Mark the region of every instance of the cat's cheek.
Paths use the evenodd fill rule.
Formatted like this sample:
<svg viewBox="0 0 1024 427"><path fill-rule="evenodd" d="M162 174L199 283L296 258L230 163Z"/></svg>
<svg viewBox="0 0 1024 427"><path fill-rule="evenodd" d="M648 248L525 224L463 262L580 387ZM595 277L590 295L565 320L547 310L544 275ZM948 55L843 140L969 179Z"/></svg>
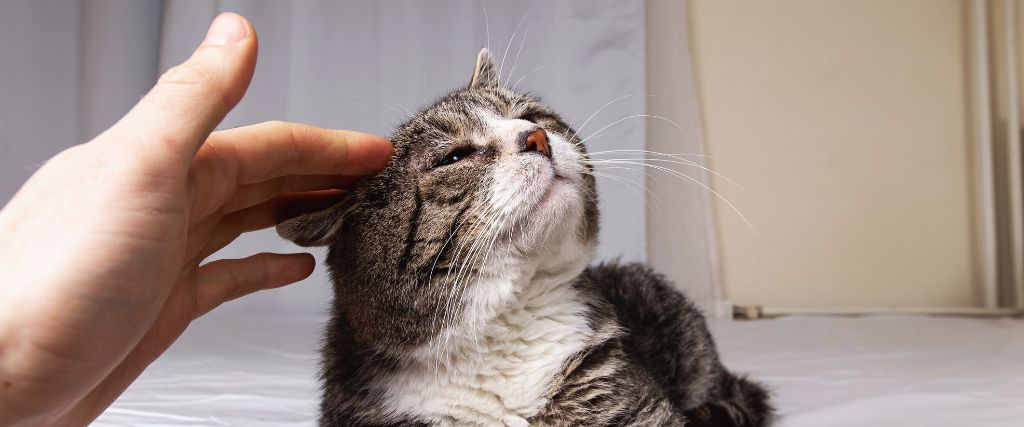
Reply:
<svg viewBox="0 0 1024 427"><path fill-rule="evenodd" d="M550 147L551 147L556 175L565 178L574 183L581 183L585 172L585 168L582 162L583 158L583 154L577 149L575 145L556 133L549 133L551 138Z"/></svg>

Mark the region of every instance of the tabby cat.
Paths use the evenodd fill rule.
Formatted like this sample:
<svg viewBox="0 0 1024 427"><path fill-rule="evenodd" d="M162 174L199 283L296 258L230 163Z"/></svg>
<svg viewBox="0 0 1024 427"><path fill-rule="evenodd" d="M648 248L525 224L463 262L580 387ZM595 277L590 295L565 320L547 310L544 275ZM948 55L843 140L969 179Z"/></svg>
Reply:
<svg viewBox="0 0 1024 427"><path fill-rule="evenodd" d="M760 426L769 423L772 411L764 388L723 368L701 313L662 277L641 264L590 266L599 230L594 178L581 139L558 115L538 99L501 85L492 56L485 48L479 53L469 87L449 94L399 126L393 135L394 157L383 171L357 185L335 206L285 222L278 227L280 235L302 246L329 246L327 262L334 285L334 300L323 346L321 426L446 426L450 425L521 426Z"/></svg>

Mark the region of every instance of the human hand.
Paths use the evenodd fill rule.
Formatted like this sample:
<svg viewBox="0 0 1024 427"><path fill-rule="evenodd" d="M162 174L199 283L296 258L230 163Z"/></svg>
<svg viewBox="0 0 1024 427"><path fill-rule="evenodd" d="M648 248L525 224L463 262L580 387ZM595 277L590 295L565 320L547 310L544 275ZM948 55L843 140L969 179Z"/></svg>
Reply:
<svg viewBox="0 0 1024 427"><path fill-rule="evenodd" d="M207 37L189 60L165 73L153 89L120 121L92 141L61 152L42 167L0 213L0 424L83 425L96 417L199 316L227 301L255 291L297 282L312 273L314 262L311 254L260 254L240 260L223 260L200 265L205 258L245 232L269 227L291 216L323 208L337 201L344 186L383 167L391 155L391 146L384 138L355 132L326 130L278 121L210 133L241 98L250 82L256 61L257 37L250 24L237 14L223 14L215 20Z"/></svg>

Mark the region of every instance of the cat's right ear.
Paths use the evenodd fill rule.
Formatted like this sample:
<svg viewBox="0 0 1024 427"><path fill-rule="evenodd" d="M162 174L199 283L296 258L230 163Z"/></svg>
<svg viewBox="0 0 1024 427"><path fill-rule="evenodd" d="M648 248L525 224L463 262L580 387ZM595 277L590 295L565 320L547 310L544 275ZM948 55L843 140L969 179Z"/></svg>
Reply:
<svg viewBox="0 0 1024 427"><path fill-rule="evenodd" d="M480 50L477 56L473 74L469 86L470 89L480 88L498 85L498 72L494 62L494 58L486 47Z"/></svg>
<svg viewBox="0 0 1024 427"><path fill-rule="evenodd" d="M277 225L276 230L280 236L300 246L307 247L330 245L341 229L346 216L355 205L354 198L346 195L342 200L328 208L311 213L306 214L284 221Z"/></svg>

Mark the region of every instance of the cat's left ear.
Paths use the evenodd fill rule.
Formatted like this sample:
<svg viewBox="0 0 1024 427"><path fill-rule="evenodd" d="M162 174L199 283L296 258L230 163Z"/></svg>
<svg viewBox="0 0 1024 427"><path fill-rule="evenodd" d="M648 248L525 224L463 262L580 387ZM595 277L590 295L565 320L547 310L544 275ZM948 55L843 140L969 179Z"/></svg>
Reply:
<svg viewBox="0 0 1024 427"><path fill-rule="evenodd" d="M322 210L302 215L285 221L276 226L276 230L280 236L297 244L304 247L323 246L329 246L339 233L342 228L347 215L355 205L354 197L346 195L342 200L334 205Z"/></svg>
<svg viewBox="0 0 1024 427"><path fill-rule="evenodd" d="M480 88L498 85L498 72L494 62L494 58L486 47L480 50L477 57L471 81L469 85L470 89Z"/></svg>

